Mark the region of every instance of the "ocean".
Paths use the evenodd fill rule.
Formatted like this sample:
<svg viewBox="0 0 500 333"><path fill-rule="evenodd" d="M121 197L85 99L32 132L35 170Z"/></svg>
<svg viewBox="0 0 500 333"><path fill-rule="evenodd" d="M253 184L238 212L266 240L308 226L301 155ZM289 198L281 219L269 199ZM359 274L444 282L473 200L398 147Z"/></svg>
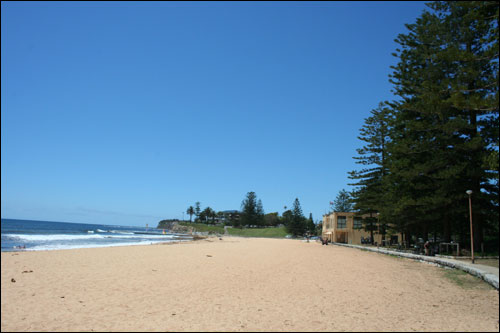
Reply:
<svg viewBox="0 0 500 333"><path fill-rule="evenodd" d="M192 240L191 236L183 234L171 233L166 230L151 228L110 225L41 221L24 220L10 219L1 219L1 251L30 251L67 249L132 245L142 245L156 243Z"/></svg>

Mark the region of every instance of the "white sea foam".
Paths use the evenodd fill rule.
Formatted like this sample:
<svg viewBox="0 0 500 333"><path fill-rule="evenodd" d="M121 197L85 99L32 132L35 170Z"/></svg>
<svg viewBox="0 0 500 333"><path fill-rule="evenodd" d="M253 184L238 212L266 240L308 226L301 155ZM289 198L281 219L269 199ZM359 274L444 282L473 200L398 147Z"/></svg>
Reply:
<svg viewBox="0 0 500 333"><path fill-rule="evenodd" d="M145 235L129 233L123 234L105 235L88 233L88 234L75 235L69 234L53 234L49 235L37 234L30 235L24 234L7 234L3 235L14 239L19 241L30 242L34 242L41 241L45 242L56 241L68 241L91 240L95 240L107 238L116 239L139 239L147 241L149 239L161 240L159 239L169 240L177 237L173 235L161 235L163 234L155 235Z"/></svg>
<svg viewBox="0 0 500 333"><path fill-rule="evenodd" d="M149 235L137 234L132 234L130 235L126 234L123 234L119 235L107 235L103 237L110 238L122 238L149 239L171 239L175 237L174 235L166 235L158 234L160 235L155 235L147 234Z"/></svg>
<svg viewBox="0 0 500 333"><path fill-rule="evenodd" d="M65 241L74 240L97 239L102 239L103 237L102 235L90 234L79 235L63 234L49 234L51 235L35 234L31 235L25 234L6 234L5 236L21 240L22 241Z"/></svg>
<svg viewBox="0 0 500 333"><path fill-rule="evenodd" d="M83 248L97 248L108 247L125 246L140 245L157 244L171 241L173 240L155 241L149 241L145 240L140 242L128 242L108 244L100 244L70 245L64 245L60 244L48 245L43 245L35 246L30 248L26 248L25 251L35 251L58 250L72 249ZM188 240L179 240L179 242L183 242Z"/></svg>
<svg viewBox="0 0 500 333"><path fill-rule="evenodd" d="M112 230L108 231L111 233L126 234L132 235L135 233L131 232L128 232L116 230Z"/></svg>

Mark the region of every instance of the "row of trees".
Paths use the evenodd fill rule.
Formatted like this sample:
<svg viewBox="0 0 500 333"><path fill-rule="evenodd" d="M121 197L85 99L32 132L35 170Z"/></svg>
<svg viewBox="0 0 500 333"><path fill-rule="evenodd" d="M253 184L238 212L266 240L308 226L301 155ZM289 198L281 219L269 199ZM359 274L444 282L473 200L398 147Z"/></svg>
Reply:
<svg viewBox="0 0 500 333"><path fill-rule="evenodd" d="M195 207L191 206L187 209L186 213L190 216L190 223L194 214L195 218L195 222L208 223L215 223L216 219L220 219L224 217L227 217L224 212L217 212L210 207L206 207L205 209L201 210L201 203L196 201Z"/></svg>
<svg viewBox="0 0 500 333"><path fill-rule="evenodd" d="M448 242L454 234L462 244L469 241L468 197L465 192L472 189L472 205L474 232L474 244L478 246L485 241L484 235L493 235L493 246L498 246L499 221L498 210L499 124L498 73L499 41L498 22L498 3L491 1L437 2L428 4L429 8L412 24L407 24L408 33L399 35L395 41L400 45L394 54L399 60L390 77L397 100L380 104L365 121L358 138L366 144L357 151L356 162L363 168L348 173L354 187L352 194L354 211L373 216L378 212L383 234L388 230L406 235L407 240L414 236L426 238L439 236Z"/></svg>
<svg viewBox="0 0 500 333"><path fill-rule="evenodd" d="M216 212L209 207L201 210L200 202L196 202L194 207L190 205L186 212L190 217L191 222L194 214L196 222L207 223L215 223L216 220L224 220L225 225L237 227L276 227L280 225L284 225L289 233L295 236L301 236L305 234L316 235L318 231L311 214L307 220L304 216L298 198L294 201L292 210L285 210L281 217L277 212L265 214L262 202L254 192L248 192L242 202L240 211L234 211Z"/></svg>
<svg viewBox="0 0 500 333"><path fill-rule="evenodd" d="M268 214L264 214L262 203L260 199L258 201L255 192L248 192L245 198L242 202L241 209L241 222L240 226L255 226L259 227L266 226L273 226L284 225L286 228L288 233L294 236L301 236L306 234L315 235L317 234L317 228L313 220L311 213L308 220L304 217L298 197L295 199L292 210L286 210L286 205L283 215L280 217L277 212Z"/></svg>

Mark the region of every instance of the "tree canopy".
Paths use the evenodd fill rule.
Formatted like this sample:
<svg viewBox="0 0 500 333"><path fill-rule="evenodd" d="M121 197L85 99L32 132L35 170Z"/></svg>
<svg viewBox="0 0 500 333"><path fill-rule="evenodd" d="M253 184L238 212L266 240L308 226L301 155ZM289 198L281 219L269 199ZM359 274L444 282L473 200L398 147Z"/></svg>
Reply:
<svg viewBox="0 0 500 333"><path fill-rule="evenodd" d="M355 188L353 192L354 210L359 213L380 213L380 222L394 232L405 234L408 240L413 235L427 239L429 234L440 235L447 241L455 234L462 243L468 242L468 210L466 190L473 190L474 244L481 245L485 231L495 234L498 243L498 148L499 144L498 89L498 3L491 1L475 1L459 2L438 1L427 4L429 8L414 23L405 25L409 32L397 35L396 41L399 46L394 54L399 59L390 77L396 99L379 105L366 120L359 137L366 145L358 151L357 162L364 167L349 174Z"/></svg>

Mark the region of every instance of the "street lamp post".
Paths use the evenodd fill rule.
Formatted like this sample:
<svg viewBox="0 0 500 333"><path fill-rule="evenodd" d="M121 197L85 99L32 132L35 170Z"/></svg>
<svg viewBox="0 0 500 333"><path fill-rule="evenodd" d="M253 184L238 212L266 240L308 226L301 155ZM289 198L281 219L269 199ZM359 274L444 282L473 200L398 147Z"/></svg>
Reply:
<svg viewBox="0 0 500 333"><path fill-rule="evenodd" d="M466 193L468 194L469 198L469 202L470 220L470 228L471 246L471 256L472 262L474 265L474 251L473 236L473 232L472 215L471 196L471 194L474 192L471 190L467 190Z"/></svg>

